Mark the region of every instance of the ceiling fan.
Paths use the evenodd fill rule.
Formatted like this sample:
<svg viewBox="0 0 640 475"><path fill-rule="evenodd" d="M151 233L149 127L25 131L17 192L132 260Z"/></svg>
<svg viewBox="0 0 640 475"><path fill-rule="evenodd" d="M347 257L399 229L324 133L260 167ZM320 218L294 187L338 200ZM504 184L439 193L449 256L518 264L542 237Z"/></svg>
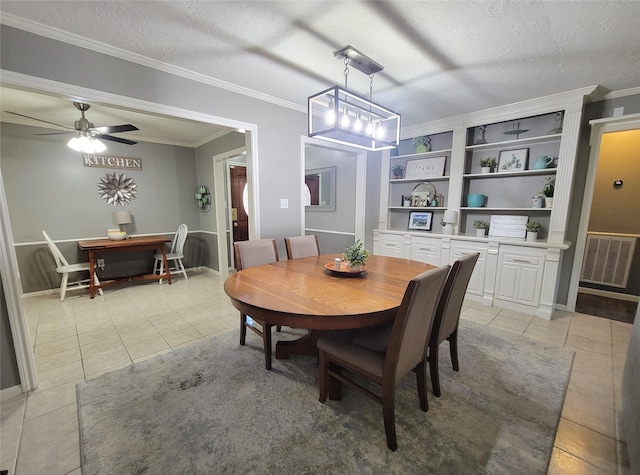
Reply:
<svg viewBox="0 0 640 475"><path fill-rule="evenodd" d="M38 135L52 135L74 133L78 136L88 137L92 139L102 139L134 146L137 142L122 138L110 135L108 134L127 132L139 130L138 128L130 124L117 125L113 126L95 127L93 123L89 122L85 117L85 112L90 108L90 104L79 102L73 102L73 104L81 113L81 118L74 123L74 127L67 126L29 116L15 112L7 111L5 112L15 115L61 127L69 130L69 132L58 132L35 134Z"/></svg>

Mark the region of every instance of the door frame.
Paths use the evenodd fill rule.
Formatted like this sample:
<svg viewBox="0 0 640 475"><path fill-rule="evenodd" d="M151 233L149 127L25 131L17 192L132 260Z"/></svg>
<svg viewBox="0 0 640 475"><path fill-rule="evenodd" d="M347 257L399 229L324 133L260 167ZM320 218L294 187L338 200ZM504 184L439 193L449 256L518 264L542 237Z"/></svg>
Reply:
<svg viewBox="0 0 640 475"><path fill-rule="evenodd" d="M602 136L606 133L640 129L640 114L632 114L624 116L590 120L591 131L589 143L590 147L590 153L587 174L585 182L584 197L580 214L580 220L576 240L574 257L567 299L567 311L574 312L576 304L583 259L586 245L588 227L595 186L596 174L601 145Z"/></svg>
<svg viewBox="0 0 640 475"><path fill-rule="evenodd" d="M225 177L227 185L227 203L230 203L227 207L227 216L228 230L225 234L228 240L227 248L231 258L227 260L231 263L229 268L229 272L232 272L235 267L235 255L232 249L233 239L231 203L232 203L231 190L231 166L236 167L240 166L245 168L247 171L247 166L246 162L234 161L237 155L225 160ZM248 215L248 232L250 236L252 226L251 225L251 220ZM251 184L247 178L248 189L250 189Z"/></svg>

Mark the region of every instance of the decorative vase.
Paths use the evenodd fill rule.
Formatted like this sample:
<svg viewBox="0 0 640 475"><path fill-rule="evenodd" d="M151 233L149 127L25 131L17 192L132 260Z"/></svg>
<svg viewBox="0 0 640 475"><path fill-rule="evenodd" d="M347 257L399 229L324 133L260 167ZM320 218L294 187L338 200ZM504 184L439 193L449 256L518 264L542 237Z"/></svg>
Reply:
<svg viewBox="0 0 640 475"><path fill-rule="evenodd" d="M422 153L427 152L429 151L427 146L423 144L421 144L416 146L416 153Z"/></svg>
<svg viewBox="0 0 640 475"><path fill-rule="evenodd" d="M538 233L538 232L527 231L526 237L526 241L537 241Z"/></svg>
<svg viewBox="0 0 640 475"><path fill-rule="evenodd" d="M476 236L480 237L484 237L486 232L486 230L484 229L476 229Z"/></svg>
<svg viewBox="0 0 640 475"><path fill-rule="evenodd" d="M349 262L348 266L350 271L354 272L358 272L361 270L362 266L362 264Z"/></svg>
<svg viewBox="0 0 640 475"><path fill-rule="evenodd" d="M483 174L491 173L491 168L492 167L482 167L480 168L481 174Z"/></svg>
<svg viewBox="0 0 640 475"><path fill-rule="evenodd" d="M545 197L545 207L548 208L552 208L553 202L553 197Z"/></svg>

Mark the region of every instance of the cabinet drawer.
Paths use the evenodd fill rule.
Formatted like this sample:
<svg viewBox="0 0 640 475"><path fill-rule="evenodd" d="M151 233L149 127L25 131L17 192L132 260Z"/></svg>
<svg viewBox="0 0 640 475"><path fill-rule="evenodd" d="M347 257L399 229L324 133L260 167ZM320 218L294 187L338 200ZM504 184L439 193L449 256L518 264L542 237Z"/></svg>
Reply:
<svg viewBox="0 0 640 475"><path fill-rule="evenodd" d="M396 257L404 258L404 236L400 235L384 235L380 234L380 246L381 252L383 256Z"/></svg>
<svg viewBox="0 0 640 475"><path fill-rule="evenodd" d="M411 243L411 250L410 259L438 266L440 265L441 243L440 239L421 237L413 237Z"/></svg>

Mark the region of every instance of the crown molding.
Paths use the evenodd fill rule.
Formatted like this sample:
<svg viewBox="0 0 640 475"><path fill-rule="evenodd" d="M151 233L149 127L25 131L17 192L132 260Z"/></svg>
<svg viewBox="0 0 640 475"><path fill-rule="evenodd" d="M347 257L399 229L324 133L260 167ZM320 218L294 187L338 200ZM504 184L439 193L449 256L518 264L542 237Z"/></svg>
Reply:
<svg viewBox="0 0 640 475"><path fill-rule="evenodd" d="M235 84L149 58L123 49L107 45L66 31L48 26L10 14L3 13L0 19L0 23L12 27L31 33L100 53L171 74L256 99L307 114L307 107Z"/></svg>
<svg viewBox="0 0 640 475"><path fill-rule="evenodd" d="M602 100L607 100L619 98L628 96L633 95L640 95L640 86L623 90L615 91L610 92L602 96Z"/></svg>

